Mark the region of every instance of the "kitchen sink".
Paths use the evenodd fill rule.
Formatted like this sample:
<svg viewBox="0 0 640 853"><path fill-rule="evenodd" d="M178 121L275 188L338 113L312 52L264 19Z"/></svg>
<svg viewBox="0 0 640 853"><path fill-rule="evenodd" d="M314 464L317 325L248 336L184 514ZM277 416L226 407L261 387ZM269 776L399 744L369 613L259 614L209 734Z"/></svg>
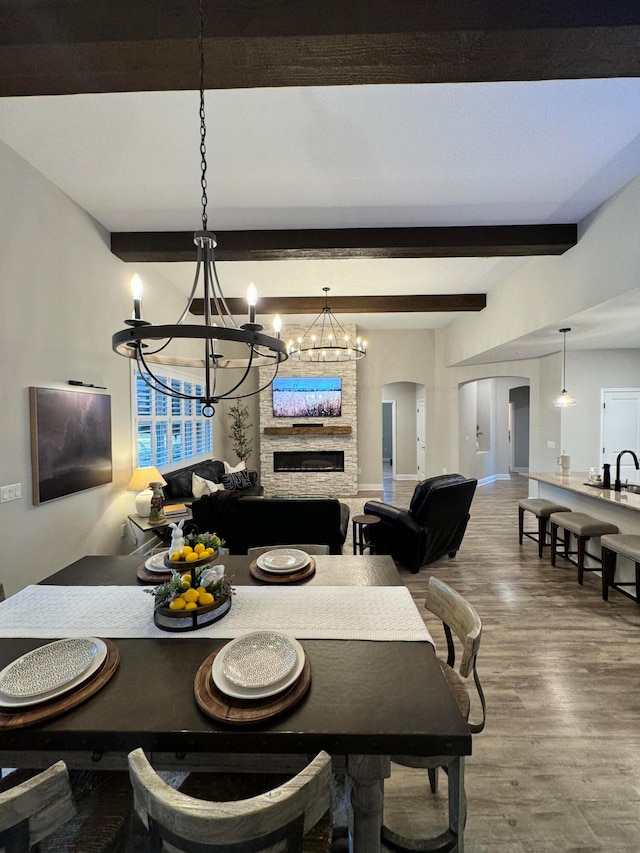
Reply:
<svg viewBox="0 0 640 853"><path fill-rule="evenodd" d="M634 484L630 483L621 485L621 490L630 492L636 494L640 494L640 484Z"/></svg>

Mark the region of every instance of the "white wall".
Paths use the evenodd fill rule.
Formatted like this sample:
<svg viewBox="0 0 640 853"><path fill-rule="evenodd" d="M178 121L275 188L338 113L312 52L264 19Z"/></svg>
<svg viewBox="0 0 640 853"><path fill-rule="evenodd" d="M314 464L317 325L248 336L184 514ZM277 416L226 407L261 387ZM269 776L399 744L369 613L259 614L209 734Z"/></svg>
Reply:
<svg viewBox="0 0 640 853"><path fill-rule="evenodd" d="M0 539L3 549L0 578L9 594L46 576L86 554L118 554L133 547L133 538L120 539L120 527L133 507L133 494L125 490L132 471L132 447L129 362L111 351L111 335L123 327L132 307L128 284L133 270L110 253L107 234L81 209L4 144L0 142L0 281L4 290L0 315L0 382L2 451L0 455L0 484L22 483L23 499L0 505ZM76 379L107 387L112 409L113 482L37 506L32 505L28 386L68 388L68 379ZM167 309L179 313L175 290L158 275L145 292L145 309L154 314Z"/></svg>
<svg viewBox="0 0 640 853"><path fill-rule="evenodd" d="M599 469L601 453L601 388L640 388L640 350L583 350L567 352L566 380L569 392L577 398L575 406L560 410L562 451L571 455L571 467L573 471L587 472L592 465ZM631 448L639 453L640 448Z"/></svg>
<svg viewBox="0 0 640 853"><path fill-rule="evenodd" d="M360 489L382 488L382 456L381 452L382 434L381 404L383 386L397 382L408 382L426 386L425 394L427 417L427 477L438 472L432 465L430 438L435 428L434 391L435 335L433 330L373 330L358 328L368 342L367 357L358 362L358 465L360 469L358 480Z"/></svg>
<svg viewBox="0 0 640 853"><path fill-rule="evenodd" d="M630 225L640 218L640 176L626 186L579 224L577 245L561 256L534 258L524 261L522 266L491 289L487 306L482 312L463 314L445 328L443 340L443 364L457 364L493 348L549 325L561 324L562 319L640 287L640 247L635 228Z"/></svg>

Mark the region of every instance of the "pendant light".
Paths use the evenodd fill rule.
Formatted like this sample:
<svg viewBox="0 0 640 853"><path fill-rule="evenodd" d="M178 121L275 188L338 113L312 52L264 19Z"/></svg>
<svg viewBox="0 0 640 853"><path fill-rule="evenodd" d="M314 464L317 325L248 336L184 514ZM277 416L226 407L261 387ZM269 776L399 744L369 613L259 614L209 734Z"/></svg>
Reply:
<svg viewBox="0 0 640 853"><path fill-rule="evenodd" d="M196 265L194 282L184 311L175 324L153 325L142 318L142 282L136 274L131 282L134 305L133 318L124 321L129 327L113 335L112 346L116 353L135 361L142 380L156 392L170 397L199 402L204 417L211 417L215 414L214 404L223 399L240 399L259 393L269 387L277 374L279 365L288 358L287 348L278 331L275 337L263 333L263 327L255 322L257 291L254 284L250 284L247 292L248 322L238 326L229 310L219 282L215 264L216 235L208 230L206 136L204 87L204 21L203 0L200 0L199 56L200 64L200 135L202 230L195 231ZM201 383L203 394L190 394L172 388L170 383L154 372L154 365L168 365L204 371ZM184 323L200 285L204 292L204 325L188 325ZM247 390L246 382L253 368L273 367L272 373L264 384L256 390ZM177 341L178 346L186 340L199 348L200 356L195 358L171 352L171 345ZM246 346L246 357L228 358L219 348L230 341ZM233 370L230 381L225 384L223 376L228 368ZM279 329L280 321L277 317L273 328Z"/></svg>
<svg viewBox="0 0 640 853"><path fill-rule="evenodd" d="M563 328L558 331L563 334L563 362L562 385L562 392L554 401L554 406L563 408L575 405L576 399L566 391L566 333L571 331L571 328Z"/></svg>
<svg viewBox="0 0 640 853"><path fill-rule="evenodd" d="M329 287L324 287L325 299L325 306L302 335L296 342L289 341L287 347L289 357L295 360L307 362L344 362L355 361L365 357L367 342L358 337L354 340L346 333L343 327L329 308L328 299Z"/></svg>

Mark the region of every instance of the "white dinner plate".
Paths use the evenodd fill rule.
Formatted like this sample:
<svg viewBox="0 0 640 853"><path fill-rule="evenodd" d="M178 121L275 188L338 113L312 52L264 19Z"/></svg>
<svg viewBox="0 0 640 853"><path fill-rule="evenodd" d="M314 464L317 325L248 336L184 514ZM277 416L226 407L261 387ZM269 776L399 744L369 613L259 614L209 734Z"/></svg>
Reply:
<svg viewBox="0 0 640 853"><path fill-rule="evenodd" d="M259 568L268 572L285 574L295 572L304 568L308 565L310 560L309 556L306 552L296 549L274 549L259 556L256 561Z"/></svg>
<svg viewBox="0 0 640 853"><path fill-rule="evenodd" d="M261 699L276 695L292 686L300 676L304 667L305 659L305 652L299 642L293 638L288 638L296 650L297 660L291 672L284 678L268 687L258 688L243 688L228 681L223 672L225 652L230 643L217 655L212 666L212 676L215 686L223 693L233 698L255 700Z"/></svg>
<svg viewBox="0 0 640 853"><path fill-rule="evenodd" d="M165 551L155 554L148 558L145 562L145 567L148 571L153 572L166 574L169 570L164 563L164 559L167 552L165 549Z"/></svg>
<svg viewBox="0 0 640 853"><path fill-rule="evenodd" d="M225 649L223 657L223 672L228 682L238 687L249 688L267 688L281 681L289 675L297 663L297 651L288 636L271 631L259 631L242 636L230 643Z"/></svg>
<svg viewBox="0 0 640 853"><path fill-rule="evenodd" d="M0 707L14 708L31 706L47 701L63 694L80 685L92 677L103 664L107 655L107 646L100 638L80 638L91 642L95 649L89 666L75 677L49 690L30 696L12 696L0 691ZM31 652L14 662L14 664L25 659ZM59 643L66 641L55 641ZM39 648L47 648L43 646Z"/></svg>

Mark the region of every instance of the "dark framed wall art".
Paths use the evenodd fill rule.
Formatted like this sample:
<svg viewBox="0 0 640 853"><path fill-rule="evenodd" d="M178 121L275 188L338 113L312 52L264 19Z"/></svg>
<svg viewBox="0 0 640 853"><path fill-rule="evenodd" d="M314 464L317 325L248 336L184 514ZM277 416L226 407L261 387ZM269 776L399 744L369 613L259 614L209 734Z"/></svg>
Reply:
<svg viewBox="0 0 640 853"><path fill-rule="evenodd" d="M112 477L111 395L80 391L29 387L30 409L33 495L33 504L38 504L111 482Z"/></svg>

